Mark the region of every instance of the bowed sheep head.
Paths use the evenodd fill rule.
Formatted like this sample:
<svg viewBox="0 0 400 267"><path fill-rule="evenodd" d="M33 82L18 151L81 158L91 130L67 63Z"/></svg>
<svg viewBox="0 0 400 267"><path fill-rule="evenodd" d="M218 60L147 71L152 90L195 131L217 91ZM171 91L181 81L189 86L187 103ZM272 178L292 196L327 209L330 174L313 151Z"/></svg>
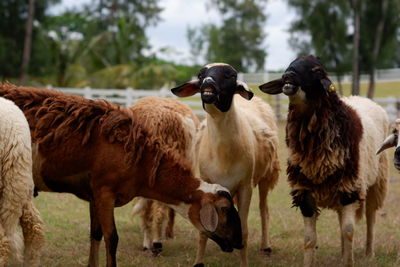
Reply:
<svg viewBox="0 0 400 267"><path fill-rule="evenodd" d="M378 154L387 149L391 147L396 147L394 154L394 157L393 162L396 169L400 171L400 140L399 136L400 128L400 119L395 120L394 128L392 134L387 137L383 142L380 148L378 149L377 154Z"/></svg>
<svg viewBox="0 0 400 267"><path fill-rule="evenodd" d="M242 249L243 247L241 223L239 215L234 205L231 195L226 191L220 190L215 195L211 194L202 201L201 206L194 205L189 212L189 217L195 226L208 237L217 243L223 252L231 252L235 249Z"/></svg>
<svg viewBox="0 0 400 267"><path fill-rule="evenodd" d="M186 83L175 88L171 89L172 93L180 97L185 97L200 93L203 104L212 104L222 112L227 112L230 108L234 94L237 93L249 101L253 97L253 93L249 90L247 85L243 82L237 80L237 71L230 65L223 63L214 63L207 65L200 70L198 74L198 78L192 81Z"/></svg>
<svg viewBox="0 0 400 267"><path fill-rule="evenodd" d="M307 56L303 56L298 58L291 63L282 76L282 78L271 81L258 87L264 92L270 94L278 94L282 92L290 97L303 92L306 100L310 100L317 99L323 96L327 96L335 91L334 86L327 76L327 72L326 70L318 58L311 55Z"/></svg>

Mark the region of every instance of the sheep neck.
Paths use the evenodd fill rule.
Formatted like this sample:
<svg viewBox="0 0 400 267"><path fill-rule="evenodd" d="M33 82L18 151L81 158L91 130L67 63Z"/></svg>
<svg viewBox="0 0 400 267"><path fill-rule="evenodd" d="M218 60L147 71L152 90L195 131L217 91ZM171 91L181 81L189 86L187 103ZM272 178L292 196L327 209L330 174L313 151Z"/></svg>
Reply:
<svg viewBox="0 0 400 267"><path fill-rule="evenodd" d="M237 141L242 139L240 137L242 134L242 129L240 121L240 117L235 107L235 103L233 100L230 109L226 112L222 112L217 109L214 105L206 105L207 115L207 131L211 147L217 148L217 150L224 149L224 150L235 151L240 143Z"/></svg>

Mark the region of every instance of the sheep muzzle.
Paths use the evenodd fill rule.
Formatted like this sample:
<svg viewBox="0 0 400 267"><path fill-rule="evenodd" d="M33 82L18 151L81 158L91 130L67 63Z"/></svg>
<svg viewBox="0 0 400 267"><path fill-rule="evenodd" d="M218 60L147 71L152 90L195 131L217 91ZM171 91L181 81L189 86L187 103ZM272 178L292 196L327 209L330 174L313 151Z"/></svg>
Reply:
<svg viewBox="0 0 400 267"><path fill-rule="evenodd" d="M285 83L282 90L284 94L289 96L292 95L296 94L296 93L298 89L298 87L294 85L289 83Z"/></svg>
<svg viewBox="0 0 400 267"><path fill-rule="evenodd" d="M214 86L207 83L204 87L203 85L201 88L201 98L204 103L209 104L213 104L217 99L217 95L216 90Z"/></svg>

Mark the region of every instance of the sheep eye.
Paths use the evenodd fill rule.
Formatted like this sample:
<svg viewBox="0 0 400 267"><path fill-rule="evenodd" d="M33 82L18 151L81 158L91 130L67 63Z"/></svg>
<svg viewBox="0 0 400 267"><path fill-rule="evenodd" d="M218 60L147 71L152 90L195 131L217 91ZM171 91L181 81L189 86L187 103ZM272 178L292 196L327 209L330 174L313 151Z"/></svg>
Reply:
<svg viewBox="0 0 400 267"><path fill-rule="evenodd" d="M229 210L229 208L227 207L221 207L221 211L225 213L227 213Z"/></svg>
<svg viewBox="0 0 400 267"><path fill-rule="evenodd" d="M227 73L223 76L227 79L231 79L236 78L236 74L234 73Z"/></svg>

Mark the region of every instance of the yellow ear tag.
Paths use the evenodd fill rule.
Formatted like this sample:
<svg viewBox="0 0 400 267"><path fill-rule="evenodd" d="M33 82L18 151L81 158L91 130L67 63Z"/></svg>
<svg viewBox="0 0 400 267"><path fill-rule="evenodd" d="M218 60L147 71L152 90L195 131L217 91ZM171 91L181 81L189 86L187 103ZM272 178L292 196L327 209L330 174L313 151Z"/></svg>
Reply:
<svg viewBox="0 0 400 267"><path fill-rule="evenodd" d="M331 83L330 87L329 85L329 90L330 92L334 92L335 91L335 87L333 83Z"/></svg>

